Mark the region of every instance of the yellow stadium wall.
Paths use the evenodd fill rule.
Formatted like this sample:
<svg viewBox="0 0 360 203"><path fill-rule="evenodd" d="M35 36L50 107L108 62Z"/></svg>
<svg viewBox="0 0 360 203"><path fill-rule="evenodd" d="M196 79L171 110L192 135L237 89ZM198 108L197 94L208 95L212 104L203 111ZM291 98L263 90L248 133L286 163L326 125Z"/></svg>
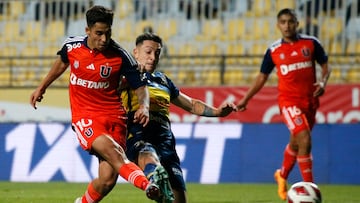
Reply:
<svg viewBox="0 0 360 203"><path fill-rule="evenodd" d="M44 96L44 98L42 102L38 104L38 106L42 106L63 107L69 107L68 90L67 88L62 89L52 88L48 88ZM0 101L10 102L21 103L28 103L30 107L29 101L30 103L30 96L34 89L24 88L17 89L11 88L6 88L4 89L0 89Z"/></svg>

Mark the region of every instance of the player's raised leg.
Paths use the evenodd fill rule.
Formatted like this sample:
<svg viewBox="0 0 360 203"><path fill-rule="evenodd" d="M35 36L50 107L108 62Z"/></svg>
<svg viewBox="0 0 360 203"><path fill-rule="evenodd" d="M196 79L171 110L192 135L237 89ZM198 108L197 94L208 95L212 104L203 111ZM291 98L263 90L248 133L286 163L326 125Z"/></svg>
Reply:
<svg viewBox="0 0 360 203"><path fill-rule="evenodd" d="M142 141L137 141L135 147L139 151L137 161L139 166L143 169L144 173L150 182L158 186L160 190L161 194L159 199L154 199L158 202L165 203L171 203L174 199L174 195L171 189L169 180L169 176L165 169L160 163L159 159L156 153L156 151L150 143L146 143Z"/></svg>

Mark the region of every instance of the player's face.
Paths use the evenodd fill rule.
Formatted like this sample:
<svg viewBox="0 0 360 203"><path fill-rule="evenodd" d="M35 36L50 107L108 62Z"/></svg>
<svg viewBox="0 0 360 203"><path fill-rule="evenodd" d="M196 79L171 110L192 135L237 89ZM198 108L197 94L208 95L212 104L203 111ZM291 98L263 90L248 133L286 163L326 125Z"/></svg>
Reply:
<svg viewBox="0 0 360 203"><path fill-rule="evenodd" d="M298 23L297 19L293 16L292 15L284 14L279 17L277 21L277 26L280 31L281 32L283 37L285 40L289 40L293 39L296 35L297 31Z"/></svg>
<svg viewBox="0 0 360 203"><path fill-rule="evenodd" d="M88 41L87 41L89 48L99 50L97 51L102 51L106 49L110 41L111 37L111 27L105 23L97 22L91 27L87 27L86 29L86 33L88 36Z"/></svg>
<svg viewBox="0 0 360 203"><path fill-rule="evenodd" d="M161 45L158 43L154 41L150 40L146 40L142 42L144 43L138 45L134 50L134 56L137 61L141 64L146 66L145 67L146 71L151 72L155 70L158 63L161 51Z"/></svg>

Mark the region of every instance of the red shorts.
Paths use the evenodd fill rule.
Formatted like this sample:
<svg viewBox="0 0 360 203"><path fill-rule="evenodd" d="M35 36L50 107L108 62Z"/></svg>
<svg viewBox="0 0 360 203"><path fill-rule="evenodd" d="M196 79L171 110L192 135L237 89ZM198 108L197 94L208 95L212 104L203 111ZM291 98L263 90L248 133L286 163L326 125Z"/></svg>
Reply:
<svg viewBox="0 0 360 203"><path fill-rule="evenodd" d="M291 133L291 134L295 135L300 132L304 130L308 130L311 131L315 123L315 118L316 110L312 109L310 109L302 108L296 105L292 104L293 105L280 105L280 109L282 117L284 121Z"/></svg>
<svg viewBox="0 0 360 203"><path fill-rule="evenodd" d="M107 135L113 138L118 144L125 149L126 145L126 119L122 118L117 119L112 117L97 117L89 118L73 117L72 122L73 129L75 130L78 139L81 147L85 150L91 150L92 143L97 137L103 135Z"/></svg>

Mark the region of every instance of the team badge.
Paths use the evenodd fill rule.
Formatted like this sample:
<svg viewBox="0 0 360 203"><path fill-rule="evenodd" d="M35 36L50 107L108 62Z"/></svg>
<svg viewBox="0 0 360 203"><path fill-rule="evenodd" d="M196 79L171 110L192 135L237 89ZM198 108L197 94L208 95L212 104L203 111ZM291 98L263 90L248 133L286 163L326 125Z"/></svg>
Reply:
<svg viewBox="0 0 360 203"><path fill-rule="evenodd" d="M296 117L294 120L295 124L298 125L298 126L303 124L303 121L301 117Z"/></svg>
<svg viewBox="0 0 360 203"><path fill-rule="evenodd" d="M90 127L91 128L86 128L84 132L84 133L87 137L91 137L94 133L92 128Z"/></svg>
<svg viewBox="0 0 360 203"><path fill-rule="evenodd" d="M75 60L73 64L73 66L75 69L79 68L79 61L77 60Z"/></svg>
<svg viewBox="0 0 360 203"><path fill-rule="evenodd" d="M109 77L111 73L112 67L108 66L108 64L104 65L101 65L100 68L100 76L103 78L107 78Z"/></svg>
<svg viewBox="0 0 360 203"><path fill-rule="evenodd" d="M309 57L310 56L310 52L309 48L306 47L301 50L301 51L304 57Z"/></svg>
<svg viewBox="0 0 360 203"><path fill-rule="evenodd" d="M161 75L161 85L163 85L168 86L167 81L165 75Z"/></svg>

